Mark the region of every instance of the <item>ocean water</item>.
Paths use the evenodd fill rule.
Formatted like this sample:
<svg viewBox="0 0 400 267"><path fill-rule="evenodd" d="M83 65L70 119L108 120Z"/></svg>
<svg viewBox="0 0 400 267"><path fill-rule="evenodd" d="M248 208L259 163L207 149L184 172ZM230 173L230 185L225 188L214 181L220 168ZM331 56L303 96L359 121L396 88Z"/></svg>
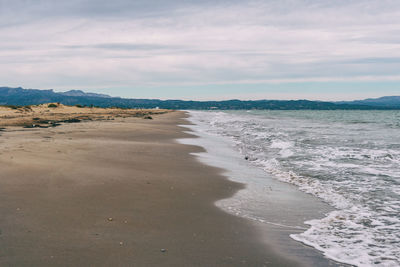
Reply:
<svg viewBox="0 0 400 267"><path fill-rule="evenodd" d="M265 173L265 177L269 177L295 185L300 190L315 196L332 206L334 210L321 216L322 218L305 221L309 228L296 227L302 231L290 236L295 240L311 246L323 252L325 256L334 260L358 266L400 266L400 111L218 111L190 111L190 121L194 123L199 133L225 139L242 159L247 158L246 164ZM255 182L249 180L249 185L242 198L236 197L236 204L230 206L234 213L241 216L266 221L263 216L263 198L268 196L268 180L261 177Z"/></svg>

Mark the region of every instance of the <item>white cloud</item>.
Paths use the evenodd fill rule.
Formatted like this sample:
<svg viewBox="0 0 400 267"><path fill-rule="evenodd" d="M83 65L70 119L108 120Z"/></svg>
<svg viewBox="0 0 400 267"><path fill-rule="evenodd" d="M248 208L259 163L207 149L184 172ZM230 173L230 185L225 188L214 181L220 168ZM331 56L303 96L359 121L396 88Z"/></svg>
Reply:
<svg viewBox="0 0 400 267"><path fill-rule="evenodd" d="M164 85L189 85L239 83L268 83L314 81L400 80L398 73L400 62L392 59L400 57L400 2L387 0L375 1L311 1L301 0L236 2L238 1L197 2L168 1L169 5L162 1L118 1L111 5L109 1L0 1L0 80L4 84L43 88L85 88L126 87Z"/></svg>

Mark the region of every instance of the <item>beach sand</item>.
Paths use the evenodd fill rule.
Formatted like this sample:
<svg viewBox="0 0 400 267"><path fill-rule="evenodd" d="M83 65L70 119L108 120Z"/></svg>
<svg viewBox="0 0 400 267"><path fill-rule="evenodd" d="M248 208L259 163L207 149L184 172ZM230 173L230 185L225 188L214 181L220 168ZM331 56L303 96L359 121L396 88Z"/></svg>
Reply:
<svg viewBox="0 0 400 267"><path fill-rule="evenodd" d="M229 197L244 186L227 180L219 169L202 164L190 153L202 151L200 147L180 144L173 140L189 136L177 125L183 123L184 112L174 112L154 116L152 120L128 117L107 121L91 121L82 123L66 124L53 128L35 128L9 127L0 133L0 266L300 266L300 264L278 254L261 240L261 235L251 222L224 212L214 205L215 200Z"/></svg>
<svg viewBox="0 0 400 267"><path fill-rule="evenodd" d="M59 123L66 122L94 121L113 120L116 118L137 117L148 118L154 115L170 112L169 110L155 109L133 109L111 108L85 107L77 105L78 106L68 106L58 103L50 103L46 104L27 106L15 106L11 105L7 106L0 106L0 127L9 126L22 126L28 128L45 128L57 126Z"/></svg>

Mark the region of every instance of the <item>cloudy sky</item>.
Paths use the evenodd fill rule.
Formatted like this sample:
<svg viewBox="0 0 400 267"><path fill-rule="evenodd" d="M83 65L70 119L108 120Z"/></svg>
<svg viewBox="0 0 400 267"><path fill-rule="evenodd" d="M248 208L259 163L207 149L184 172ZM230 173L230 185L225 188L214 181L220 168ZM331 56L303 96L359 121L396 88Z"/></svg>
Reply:
<svg viewBox="0 0 400 267"><path fill-rule="evenodd" d="M62 0L0 0L0 86L48 89L59 91L74 89L126 97L201 99L318 99L325 100L352 99L392 95L400 95L400 0L266 0L260 1L210 0Z"/></svg>

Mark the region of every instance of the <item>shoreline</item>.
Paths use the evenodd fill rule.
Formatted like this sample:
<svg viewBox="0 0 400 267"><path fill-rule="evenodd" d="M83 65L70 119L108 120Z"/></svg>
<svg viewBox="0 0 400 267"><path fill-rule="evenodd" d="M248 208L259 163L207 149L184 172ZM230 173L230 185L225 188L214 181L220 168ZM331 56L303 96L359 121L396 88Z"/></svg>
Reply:
<svg viewBox="0 0 400 267"><path fill-rule="evenodd" d="M220 136L210 135L199 125L189 119L189 125L182 125L188 128L186 132L194 134L196 138L180 139L180 143L204 147L206 152L193 153L201 163L223 169L222 175L231 181L243 184L244 188L235 193L232 197L219 200L215 203L220 209L230 214L249 220L258 231L265 245L273 247L278 254L284 257L289 258L306 266L352 266L345 263L339 262L324 256L322 251L289 237L293 234L299 234L310 228L306 221L322 218L335 209L316 197L301 191L295 185L283 182L250 164L240 153L232 148L232 143Z"/></svg>
<svg viewBox="0 0 400 267"><path fill-rule="evenodd" d="M0 220L1 236L0 264L4 266L14 265L23 266L85 266L89 265L104 266L125 266L129 265L148 266L301 266L302 264L278 254L270 247L263 244L256 228L247 220L224 212L214 205L217 200L230 197L244 185L227 180L220 169L202 164L190 153L203 152L201 147L180 144L173 140L194 137L183 132L184 113L179 111L155 116L152 121L135 118L119 118L112 121L95 121L78 124L65 124L56 128L7 130L0 135L0 166L2 170L0 177Z"/></svg>

